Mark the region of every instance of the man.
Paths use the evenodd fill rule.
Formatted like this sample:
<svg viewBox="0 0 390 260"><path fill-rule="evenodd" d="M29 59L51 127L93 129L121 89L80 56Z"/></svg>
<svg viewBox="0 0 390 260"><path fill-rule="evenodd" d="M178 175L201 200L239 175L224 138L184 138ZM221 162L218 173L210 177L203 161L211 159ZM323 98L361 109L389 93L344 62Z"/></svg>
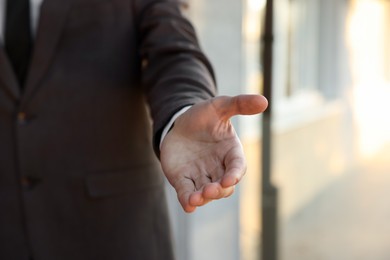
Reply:
<svg viewBox="0 0 390 260"><path fill-rule="evenodd" d="M180 13L178 0L59 0L29 1L13 6L14 0L3 3L1 14L6 17L2 35L3 47L0 54L0 259L68 260L95 259L173 259L168 223L159 157L164 174L177 191L179 200L185 212L191 212L210 201L230 196L245 171L245 161L240 143L229 120L233 115L261 113L268 104L262 96L213 97L215 92L211 66L199 48L192 26ZM32 21L33 32L31 54L28 36L19 36L26 28L15 28L28 21ZM33 16L27 19L23 18L26 13ZM26 12L29 2L33 7Z"/></svg>

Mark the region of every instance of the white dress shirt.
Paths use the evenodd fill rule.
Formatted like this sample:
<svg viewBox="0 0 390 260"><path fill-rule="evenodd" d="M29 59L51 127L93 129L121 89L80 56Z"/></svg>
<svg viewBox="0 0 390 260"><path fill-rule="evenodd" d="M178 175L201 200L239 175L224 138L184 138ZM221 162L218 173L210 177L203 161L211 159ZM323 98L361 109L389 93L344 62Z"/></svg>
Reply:
<svg viewBox="0 0 390 260"><path fill-rule="evenodd" d="M31 27L33 35L34 36L37 30L38 23L40 11L40 8L44 0L30 0L31 23ZM160 141L160 147L161 149L161 144L166 135L169 131L177 118L191 107L192 106L187 106L189 107L185 107L178 112L173 116L169 122L165 127L162 133ZM4 38L5 13L6 9L6 0L0 0L0 35L2 42ZM8 0L9 1L14 1L12 0ZM64 0L62 1L66 1L68 0Z"/></svg>
<svg viewBox="0 0 390 260"><path fill-rule="evenodd" d="M39 14L41 5L43 1L44 0L30 0L31 22L31 28L34 36L37 29L38 23ZM4 32L5 20L6 4L6 0L0 0L0 36L3 41L4 37ZM14 1L12 0L8 0L9 1Z"/></svg>

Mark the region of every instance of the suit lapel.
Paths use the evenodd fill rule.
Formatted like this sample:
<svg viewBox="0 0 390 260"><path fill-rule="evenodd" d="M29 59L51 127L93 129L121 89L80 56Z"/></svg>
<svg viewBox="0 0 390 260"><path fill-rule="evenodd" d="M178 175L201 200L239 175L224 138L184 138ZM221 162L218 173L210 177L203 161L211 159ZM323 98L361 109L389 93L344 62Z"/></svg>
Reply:
<svg viewBox="0 0 390 260"><path fill-rule="evenodd" d="M5 90L13 99L18 100L20 99L20 87L15 74L9 61L8 57L5 52L3 48L4 47L0 47L0 79L2 82L1 86L2 85L5 89Z"/></svg>
<svg viewBox="0 0 390 260"><path fill-rule="evenodd" d="M45 0L41 7L37 33L34 45L34 50L29 72L26 83L24 95L22 97L22 103L26 102L34 93L47 70L50 65L61 35L63 27L65 23L68 11L71 5L71 0Z"/></svg>

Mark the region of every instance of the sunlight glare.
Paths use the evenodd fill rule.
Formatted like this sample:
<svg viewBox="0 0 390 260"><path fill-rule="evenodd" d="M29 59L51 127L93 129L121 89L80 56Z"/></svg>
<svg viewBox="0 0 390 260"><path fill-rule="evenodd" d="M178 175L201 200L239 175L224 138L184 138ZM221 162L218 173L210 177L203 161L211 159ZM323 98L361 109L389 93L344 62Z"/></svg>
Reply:
<svg viewBox="0 0 390 260"><path fill-rule="evenodd" d="M390 109L390 84L386 69L386 37L388 29L387 21L389 15L385 3L381 1L364 0L354 1L354 9L349 18L348 40L350 52L354 87L353 96L353 104L355 111L355 117L359 132L359 144L360 152L363 157L368 157L372 156L381 148L383 144L390 141L390 122L385 115Z"/></svg>

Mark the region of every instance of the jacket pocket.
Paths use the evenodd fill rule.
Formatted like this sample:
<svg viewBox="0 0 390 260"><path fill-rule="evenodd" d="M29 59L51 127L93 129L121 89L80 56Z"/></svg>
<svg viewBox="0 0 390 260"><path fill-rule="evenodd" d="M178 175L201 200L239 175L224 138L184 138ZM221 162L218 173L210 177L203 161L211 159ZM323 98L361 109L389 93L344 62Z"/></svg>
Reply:
<svg viewBox="0 0 390 260"><path fill-rule="evenodd" d="M163 176L160 169L156 166L147 166L145 167L139 167L132 169L118 171L102 172L96 172L88 174L85 179L86 188L88 195L92 198L101 198L124 194L131 192L137 192L149 189L157 188L162 186L164 182L163 180Z"/></svg>

